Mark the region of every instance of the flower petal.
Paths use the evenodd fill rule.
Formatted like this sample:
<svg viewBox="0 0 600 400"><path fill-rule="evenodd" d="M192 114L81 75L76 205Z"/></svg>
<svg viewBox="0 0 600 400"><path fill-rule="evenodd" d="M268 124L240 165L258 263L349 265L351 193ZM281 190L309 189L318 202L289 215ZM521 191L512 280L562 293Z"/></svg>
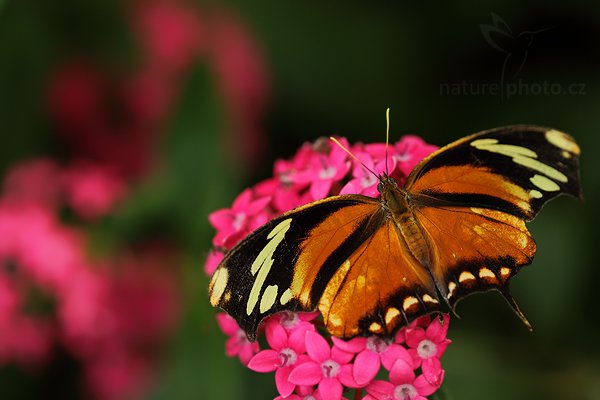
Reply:
<svg viewBox="0 0 600 400"><path fill-rule="evenodd" d="M289 381L289 376L293 368L288 366L277 369L275 374L275 378L276 386L278 391L282 397L286 398L291 395L294 390L296 386L295 384Z"/></svg>
<svg viewBox="0 0 600 400"><path fill-rule="evenodd" d="M372 396L378 400L387 400L393 397L394 393L395 385L386 381L378 380L373 382L369 385L366 388L367 393Z"/></svg>
<svg viewBox="0 0 600 400"><path fill-rule="evenodd" d="M279 324L279 318L271 318L266 325L265 331L266 339L270 347L275 350L280 350L288 346L288 338L287 333L283 327Z"/></svg>
<svg viewBox="0 0 600 400"><path fill-rule="evenodd" d="M421 328L416 327L418 328L407 329L406 332L406 343L409 347L416 348L417 348L419 344L422 340L426 339L426 335L424 330Z"/></svg>
<svg viewBox="0 0 600 400"><path fill-rule="evenodd" d="M332 400L340 400L342 396L343 388L342 384L337 379L333 378L326 378L321 380L318 387L319 393L323 399Z"/></svg>
<svg viewBox="0 0 600 400"><path fill-rule="evenodd" d="M446 314L443 319L441 318L434 318L427 328L426 331L426 336L431 340L436 343L438 343L446 339L449 323L449 318Z"/></svg>
<svg viewBox="0 0 600 400"><path fill-rule="evenodd" d="M251 358L247 366L250 369L256 372L271 372L276 370L281 364L278 352L274 350L268 349L269 350L264 350L258 353Z"/></svg>
<svg viewBox="0 0 600 400"><path fill-rule="evenodd" d="M354 356L354 355L355 354L346 352L334 346L331 350L331 359L338 363L338 364L342 365L346 364L350 362Z"/></svg>
<svg viewBox="0 0 600 400"><path fill-rule="evenodd" d="M399 358L394 364L390 372L389 377L391 382L396 385L406 384L406 383L410 384L414 381L415 375L412 366L403 360Z"/></svg>
<svg viewBox="0 0 600 400"><path fill-rule="evenodd" d="M302 354L306 352L306 344L305 340L306 336L306 332L310 330L314 330L314 326L311 324L305 323L307 324L301 324L294 328L289 335L288 340L288 346L294 350L298 354Z"/></svg>
<svg viewBox="0 0 600 400"><path fill-rule="evenodd" d="M216 315L217 322L219 326L224 333L229 336L236 334L240 329L236 321L232 317L225 313L220 313Z"/></svg>
<svg viewBox="0 0 600 400"><path fill-rule="evenodd" d="M314 201L315 200L319 200L327 197L332 186L332 179L321 180L323 179L316 179L312 184L310 188L310 193Z"/></svg>
<svg viewBox="0 0 600 400"><path fill-rule="evenodd" d="M220 230L226 227L229 228L232 222L232 215L230 209L219 209L209 214L208 218L210 223L215 229Z"/></svg>
<svg viewBox="0 0 600 400"><path fill-rule="evenodd" d="M349 388L358 388L366 386L366 384L358 384L353 376L353 364L346 364L341 367L340 371L336 377L343 385Z"/></svg>
<svg viewBox="0 0 600 400"><path fill-rule="evenodd" d="M309 356L314 360L320 363L325 361L330 358L331 351L328 344L324 338L317 332L307 331L305 338L306 349Z"/></svg>
<svg viewBox="0 0 600 400"><path fill-rule="evenodd" d="M424 375L420 375L414 380L413 385L417 390L420 395L424 396L428 396L435 392L440 386L433 385L429 382L427 380ZM440 384L443 381L444 373L443 369L439 379Z"/></svg>
<svg viewBox="0 0 600 400"><path fill-rule="evenodd" d="M393 366L394 362L399 359L403 360L409 364L414 367L413 359L409 353L404 347L397 344L390 344L384 352L380 354L381 362L385 368L389 371Z"/></svg>
<svg viewBox="0 0 600 400"><path fill-rule="evenodd" d="M345 341L336 337L332 337L332 339L334 346L346 352L355 354L360 352L364 350L366 346L367 339L363 337L359 337L352 339L348 341Z"/></svg>
<svg viewBox="0 0 600 400"><path fill-rule="evenodd" d="M422 369L423 375L428 382L435 386L441 386L441 380L443 375L443 371L440 360L436 357L432 357L422 361Z"/></svg>
<svg viewBox="0 0 600 400"><path fill-rule="evenodd" d="M314 385L318 383L323 377L320 365L313 361L308 361L295 367L294 367L288 378L290 382L291 382L297 385Z"/></svg>
<svg viewBox="0 0 600 400"><path fill-rule="evenodd" d="M376 375L380 369L381 363L379 355L372 351L366 350L357 354L353 367L353 376L356 381L358 385L367 385Z"/></svg>
<svg viewBox="0 0 600 400"><path fill-rule="evenodd" d="M246 212L249 206L252 199L252 192L250 189L246 189L235 199L232 206L232 210L234 210L237 212Z"/></svg>

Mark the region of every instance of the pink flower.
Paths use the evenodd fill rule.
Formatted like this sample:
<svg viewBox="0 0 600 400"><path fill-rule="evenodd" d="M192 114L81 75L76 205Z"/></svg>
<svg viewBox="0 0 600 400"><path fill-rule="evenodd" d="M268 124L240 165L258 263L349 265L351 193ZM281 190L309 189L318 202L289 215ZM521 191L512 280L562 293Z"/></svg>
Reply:
<svg viewBox="0 0 600 400"><path fill-rule="evenodd" d="M394 364L389 374L390 382L378 380L371 383L366 389L371 399L382 400L426 400L425 396L427 396L435 392L439 386L435 386L428 382L422 374L415 378L415 374L411 365L402 359L398 359Z"/></svg>
<svg viewBox="0 0 600 400"><path fill-rule="evenodd" d="M54 210L58 205L61 193L61 188L59 176L59 169L56 163L49 159L41 158L19 164L11 168L4 180L4 185L3 189L4 197L14 204L37 204Z"/></svg>
<svg viewBox="0 0 600 400"><path fill-rule="evenodd" d="M224 253L218 250L213 249L209 253L206 259L204 267L204 271L208 276L212 276L217 267L224 257Z"/></svg>
<svg viewBox="0 0 600 400"><path fill-rule="evenodd" d="M395 146L398 152L394 157L396 158L398 167L404 176L408 176L414 167L424 158L438 149L438 147L427 143L418 136L408 135L401 138L401 140L395 144Z"/></svg>
<svg viewBox="0 0 600 400"><path fill-rule="evenodd" d="M76 211L79 216L86 219L94 219L102 216L109 212L115 205L120 200L124 197L126 189L125 183L108 169L98 165L85 164L76 166L67 171L63 175L63 181L65 186L67 201L70 206Z"/></svg>
<svg viewBox="0 0 600 400"><path fill-rule="evenodd" d="M229 336L230 336L226 343L226 355L230 357L238 356L243 365L247 365L250 360L259 350L258 342L250 342L243 331L232 317L225 313L221 313L216 316L218 324L223 332Z"/></svg>
<svg viewBox="0 0 600 400"><path fill-rule="evenodd" d="M205 50L207 39L205 23L201 19L196 11L187 7L181 2L159 1L149 1L140 4L134 18L134 25L140 38L141 45L145 48L151 67L162 72L171 73L179 73L189 66L200 51Z"/></svg>
<svg viewBox="0 0 600 400"><path fill-rule="evenodd" d="M311 196L311 200L317 200L327 197L330 193L334 184L341 181L346 175L350 168L350 162L347 153L337 145L327 144L329 151L327 154L316 152L311 158L308 167L304 170L293 174L290 178L293 182L301 184L309 183L310 187L309 192ZM347 140L343 138L339 140L344 146L349 147Z"/></svg>
<svg viewBox="0 0 600 400"><path fill-rule="evenodd" d="M268 218L264 208L270 203L270 197L254 198L252 190L246 188L236 199L230 209L223 209L215 211L209 215L209 222L217 229L217 233L213 240L213 245L222 247L230 248L250 232L267 222Z"/></svg>
<svg viewBox="0 0 600 400"><path fill-rule="evenodd" d="M289 335L283 327L275 320L272 319L267 322L265 330L267 341L271 349L263 350L258 353L249 361L248 368L257 372L269 372L276 371L275 378L277 388L282 397L288 397L294 390L296 385L288 380L289 375L296 364L307 361L308 357L304 355L306 351L305 342L305 337L306 333L310 328L314 329L312 325L308 325L303 328L292 331Z"/></svg>
<svg viewBox="0 0 600 400"><path fill-rule="evenodd" d="M412 357L416 368L420 365L426 378L433 384L437 384L441 383L442 372L441 363L439 359L442 355L451 341L446 338L449 322L449 318L446 313L443 318L434 318L426 329L419 327L410 328L406 330L406 344L410 347L409 352Z"/></svg>
<svg viewBox="0 0 600 400"><path fill-rule="evenodd" d="M306 347L310 360L300 364L294 368L289 376L289 380L296 385L318 385L319 392L323 398L331 400L339 400L342 396L343 386L352 387L358 387L352 376L352 365L349 364L353 357L351 353L345 352L335 347L331 348L323 337L319 333L308 331L306 334Z"/></svg>
<svg viewBox="0 0 600 400"><path fill-rule="evenodd" d="M319 394L319 390L311 386L298 386L295 393L287 397L279 396L273 400L327 400ZM342 400L348 400L344 397L341 397Z"/></svg>
<svg viewBox="0 0 600 400"><path fill-rule="evenodd" d="M365 386L371 382L379 371L382 363L387 370L391 369L396 360L401 359L412 365L412 358L406 349L400 345L386 340L376 336L371 336L367 338L361 337L352 339L349 341L344 341L335 337L332 338L334 346L342 350L356 355L353 366L353 376L357 384L361 386Z"/></svg>
<svg viewBox="0 0 600 400"><path fill-rule="evenodd" d="M377 188L379 181L378 177L368 170L361 164L355 161L352 174L353 178L341 189L340 194L362 194L366 196L375 197L379 195ZM366 150L370 150L379 155L381 149L370 144L370 147L365 146L365 151L357 151L353 152L357 158L363 162L367 167L377 174L381 174L387 171L391 175L395 168L395 158L390 155L388 158L388 167L386 171L385 158L385 145L383 145L383 156L378 158Z"/></svg>
<svg viewBox="0 0 600 400"><path fill-rule="evenodd" d="M284 328L289 332L301 328L308 326L312 327L314 330L314 326L310 322L319 316L321 314L318 312L293 312L287 311L279 313L272 317L272 319L276 319L281 325Z"/></svg>

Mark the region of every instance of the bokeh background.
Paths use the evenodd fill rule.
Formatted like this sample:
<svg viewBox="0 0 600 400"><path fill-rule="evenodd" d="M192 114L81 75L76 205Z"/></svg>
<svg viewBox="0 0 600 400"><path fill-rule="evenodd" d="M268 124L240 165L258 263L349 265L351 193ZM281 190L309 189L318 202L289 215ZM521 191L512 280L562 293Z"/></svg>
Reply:
<svg viewBox="0 0 600 400"><path fill-rule="evenodd" d="M600 103L600 5L586 1L399 2L319 1L211 2L176 0L1 0L0 5L0 171L0 399L270 399L276 395L271 376L255 374L224 355L225 336L218 329L208 299L203 265L214 232L207 220L208 212L228 206L242 189L270 175L274 159L290 157L302 143L326 135L345 135L350 141L379 142L384 139L384 108L392 108L392 135L415 134L438 146L470 133L506 124L529 123L555 127L574 135L582 146L581 170L586 202L564 197L550 203L530 226L539 246L536 260L513 280L512 290L536 330L528 332L497 293L473 296L458 306L461 319L454 318L448 335L453 341L443 359L446 375L439 399L600 399L600 319L598 313L598 200L600 185L600 120L598 110Z"/></svg>

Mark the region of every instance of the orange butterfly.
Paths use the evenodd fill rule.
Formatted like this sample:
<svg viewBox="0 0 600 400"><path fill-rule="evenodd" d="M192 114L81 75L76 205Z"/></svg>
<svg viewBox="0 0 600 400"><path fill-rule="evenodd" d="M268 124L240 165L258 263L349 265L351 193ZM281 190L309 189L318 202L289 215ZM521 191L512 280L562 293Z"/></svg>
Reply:
<svg viewBox="0 0 600 400"><path fill-rule="evenodd" d="M410 174L405 185L401 187L385 173L379 176L379 199L358 195L333 196L292 210L272 220L256 230L228 252L214 273L209 286L210 302L231 314L251 340L255 340L260 321L279 311L320 311L327 329L332 335L346 339L359 335L391 335L408 322L424 314L441 311L440 303L445 302L453 309L458 301L470 294L493 289L499 290L526 325L531 327L508 291L508 283L521 267L531 263L537 247L524 223L533 219L547 201L562 193L581 198L578 165L579 147L571 136L556 130L534 126L509 126L486 131L463 138L440 149L421 161Z"/></svg>

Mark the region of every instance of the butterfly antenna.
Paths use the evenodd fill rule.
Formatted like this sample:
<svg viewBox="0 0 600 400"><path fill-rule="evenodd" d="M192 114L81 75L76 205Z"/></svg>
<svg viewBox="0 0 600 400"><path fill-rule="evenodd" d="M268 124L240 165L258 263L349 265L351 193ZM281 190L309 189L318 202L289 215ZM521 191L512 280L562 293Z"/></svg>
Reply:
<svg viewBox="0 0 600 400"><path fill-rule="evenodd" d="M385 160L386 176L389 176L388 165L388 156L389 136L390 121L389 118L390 109L389 106L386 110L386 143L385 156Z"/></svg>
<svg viewBox="0 0 600 400"><path fill-rule="evenodd" d="M382 180L381 179L373 170L368 167L359 159L348 149L335 138L334 137L330 137L330 139L349 155L351 157L358 162L367 170L373 174L378 180Z"/></svg>

